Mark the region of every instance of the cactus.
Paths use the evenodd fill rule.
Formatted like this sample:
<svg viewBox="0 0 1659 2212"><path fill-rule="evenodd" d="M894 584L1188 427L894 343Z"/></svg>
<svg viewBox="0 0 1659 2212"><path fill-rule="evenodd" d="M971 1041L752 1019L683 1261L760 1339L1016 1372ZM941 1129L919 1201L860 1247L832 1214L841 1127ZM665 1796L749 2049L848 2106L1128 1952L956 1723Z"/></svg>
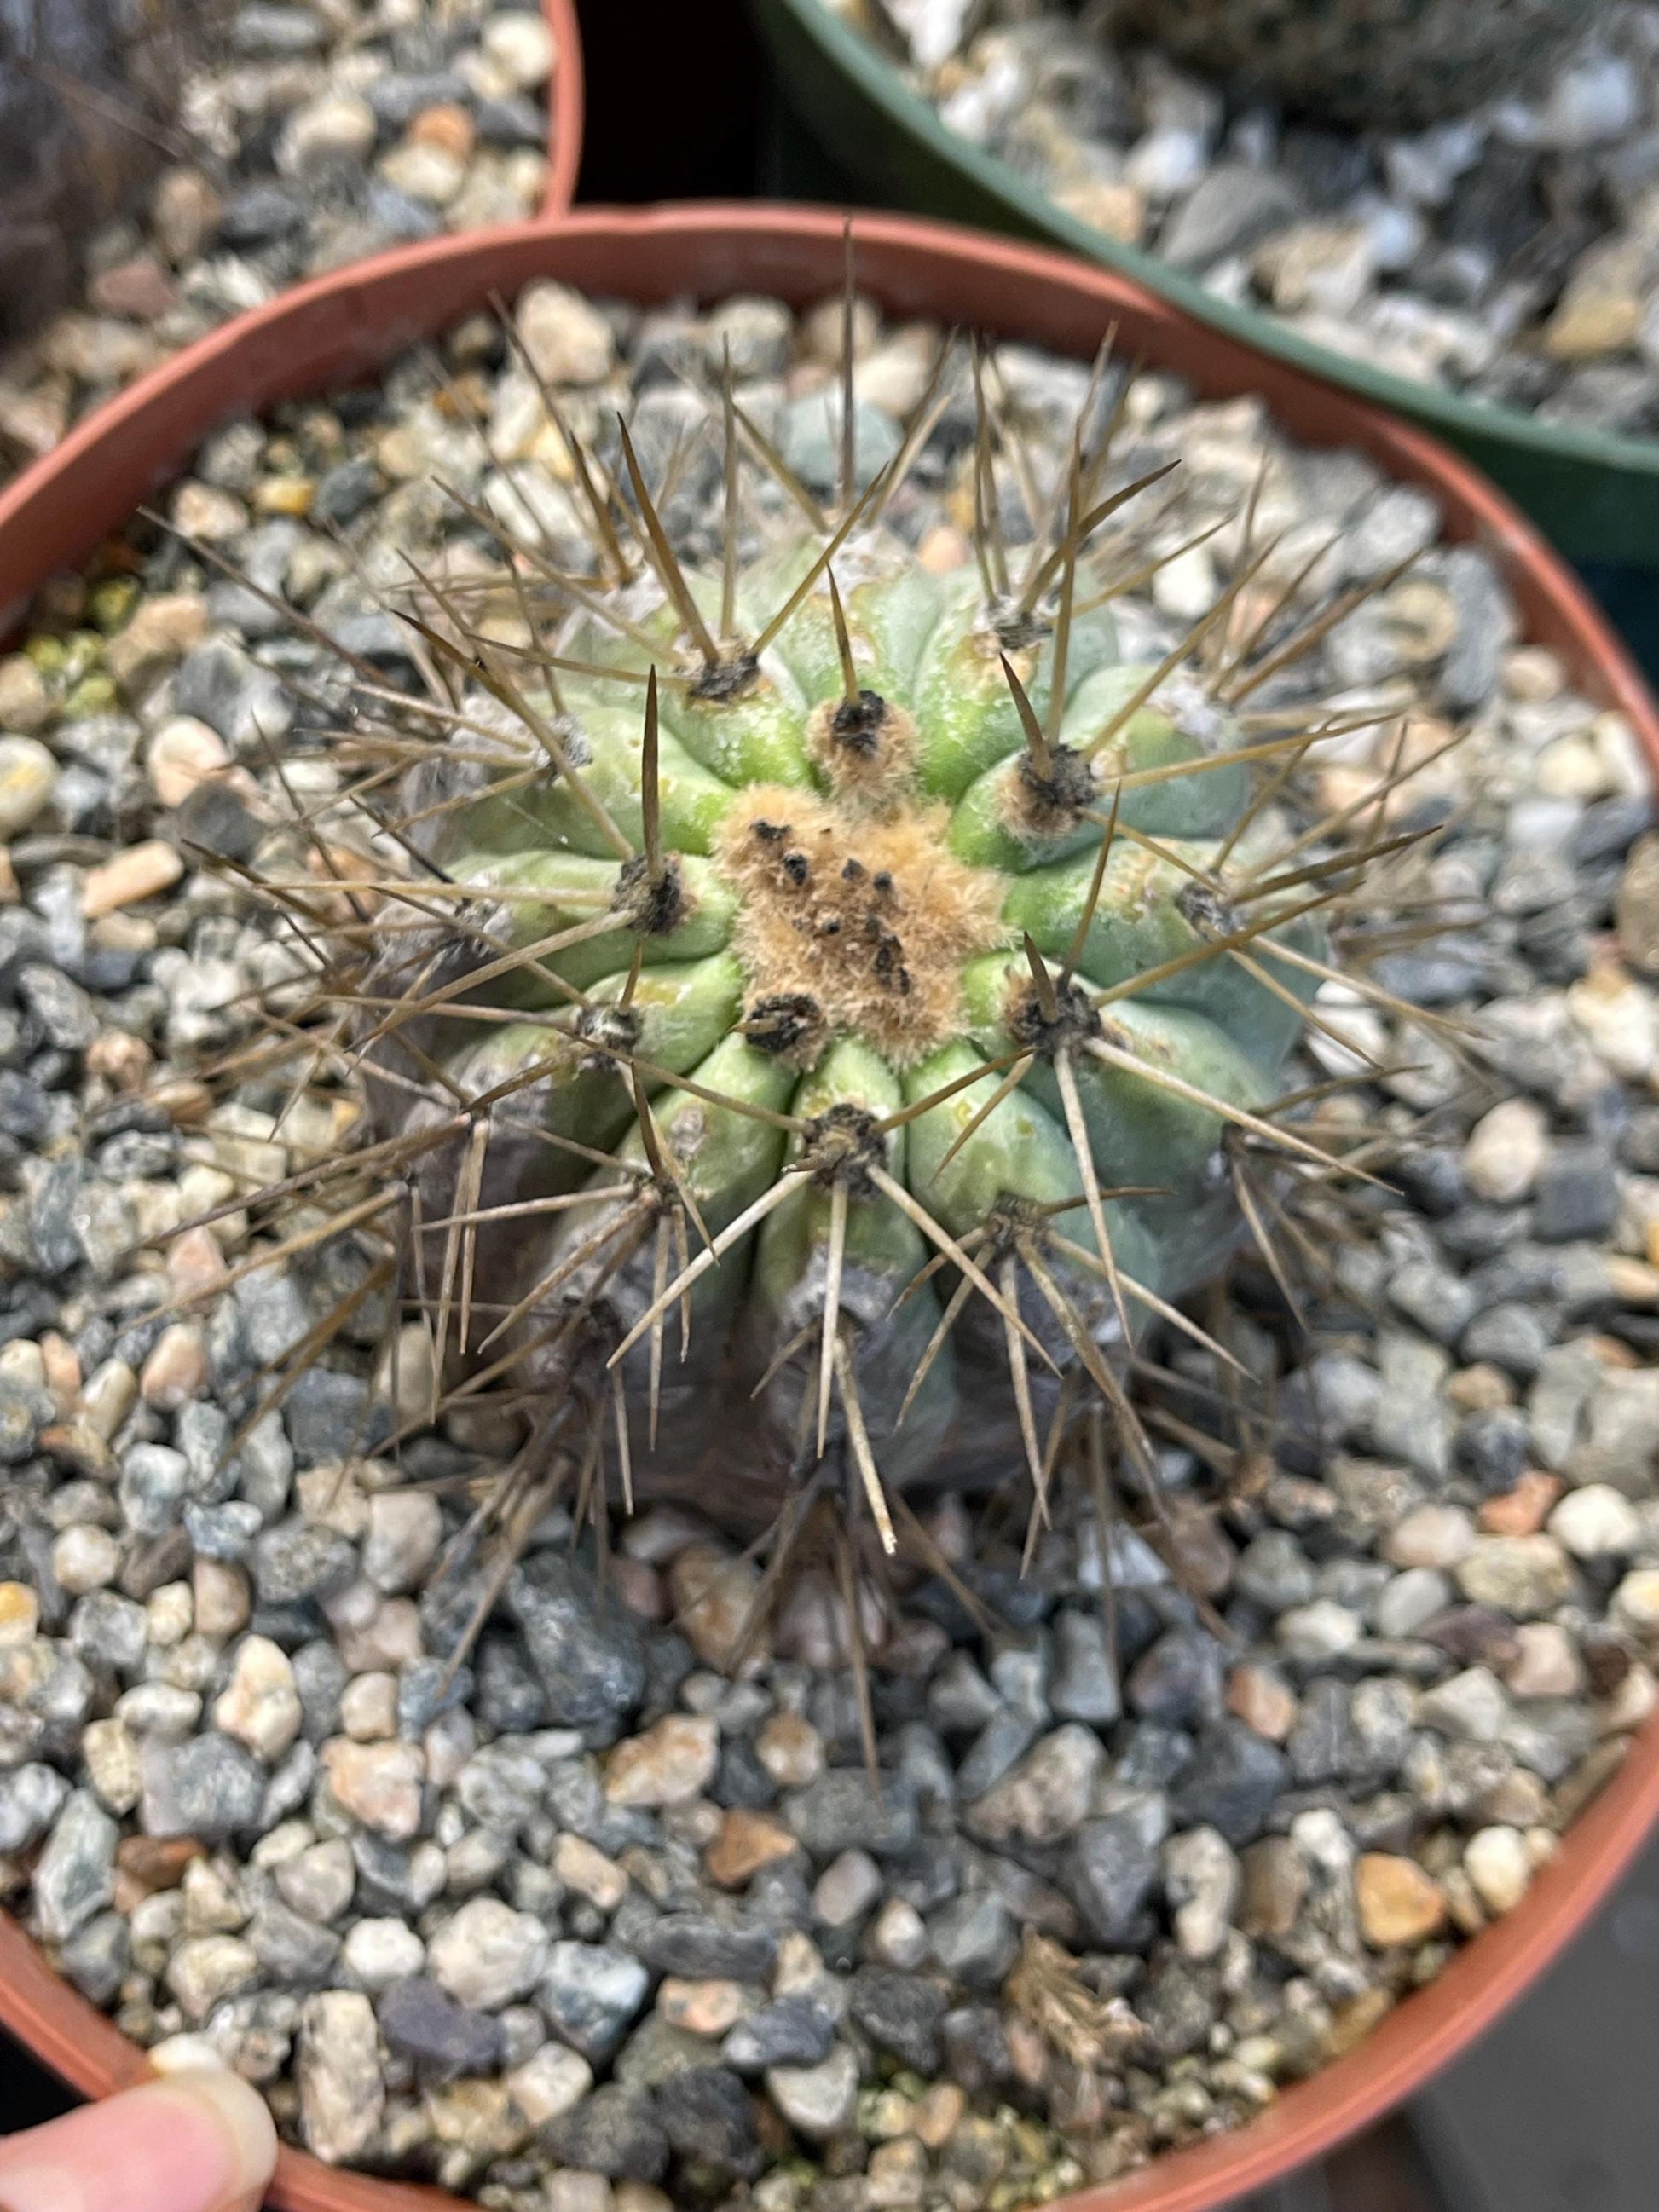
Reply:
<svg viewBox="0 0 1659 2212"><path fill-rule="evenodd" d="M1487 100L1526 89L1610 10L1609 0L1109 0L1113 27L1154 40L1178 59L1320 118L1360 129L1414 130L1470 111Z"/></svg>
<svg viewBox="0 0 1659 2212"><path fill-rule="evenodd" d="M1012 546L1000 523L1013 437L976 392L975 562L935 575L888 520L952 390L959 356L945 348L893 460L862 483L850 434L827 512L725 388L710 400L725 458L726 523L712 562L682 559L624 426L602 459L542 390L592 544L586 574L468 511L508 557L471 584L424 575L403 608L428 680L425 694L395 692L360 661L355 717L335 742L356 784L321 820L305 815L268 836L258 870L312 973L283 1003L274 1050L342 1065L367 1100L362 1142L244 1203L285 1231L245 1268L337 1240L359 1255L339 1304L297 1351L289 1379L376 1296L428 1327L431 1384L410 1425L489 1409L507 1441L451 1565L497 1547L471 1617L482 1622L517 1546L556 1498L597 1526L643 1495L678 1494L787 1558L815 1516L886 1552L927 1544L905 1494L1029 1477L1035 1528L1067 1462L1127 1468L1158 1510L1156 1467L1132 1403L1134 1349L1152 1321L1225 1358L1179 1303L1267 1220L1275 1182L1340 1172L1289 1070L1328 964L1327 910L1353 896L1380 844L1364 817L1298 828L1280 803L1321 721L1282 702L1288 676L1357 593L1297 617L1245 520L1236 572L1212 611L1158 663L1121 657L1111 603L1156 568L1126 520L1153 479L1117 483L1103 363L1034 535Z"/></svg>

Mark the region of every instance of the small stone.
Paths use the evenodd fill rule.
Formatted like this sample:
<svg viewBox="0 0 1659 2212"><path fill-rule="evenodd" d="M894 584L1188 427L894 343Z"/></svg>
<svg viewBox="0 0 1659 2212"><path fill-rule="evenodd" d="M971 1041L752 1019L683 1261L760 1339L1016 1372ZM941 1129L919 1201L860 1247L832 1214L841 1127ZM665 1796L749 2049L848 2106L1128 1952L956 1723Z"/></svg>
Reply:
<svg viewBox="0 0 1659 2212"><path fill-rule="evenodd" d="M1495 1106L1474 1126L1462 1155L1465 1176L1474 1195L1490 1204L1504 1206L1519 1203L1533 1189L1548 1150L1548 1119L1531 1100L1516 1097Z"/></svg>
<svg viewBox="0 0 1659 2212"><path fill-rule="evenodd" d="M214 1706L215 1723L225 1734L234 1737L268 1761L275 1761L287 1751L299 1734L303 1715L290 1662L280 1647L262 1636L247 1636L237 1646L230 1682Z"/></svg>
<svg viewBox="0 0 1659 2212"><path fill-rule="evenodd" d="M1295 1725L1298 1711L1297 1699L1282 1677L1272 1669L1249 1662L1234 1668L1228 1677L1226 1697L1227 1709L1255 1734L1275 1744L1285 1741Z"/></svg>
<svg viewBox="0 0 1659 2212"><path fill-rule="evenodd" d="M546 2043L526 2061L507 2075L507 2084L514 2102L532 2125L538 2130L575 2107L590 2091L594 2079L592 2069L578 2053L556 2043Z"/></svg>
<svg viewBox="0 0 1659 2212"><path fill-rule="evenodd" d="M37 1632L40 1616L39 1601L33 1590L26 1583L12 1581L0 1583L0 1651L20 1649L30 1644Z"/></svg>
<svg viewBox="0 0 1659 2212"><path fill-rule="evenodd" d="M1468 1668L1429 1690L1422 1699L1421 1716L1425 1724L1455 1737L1478 1743L1492 1743L1501 1740L1510 1717L1510 1705L1502 1685L1488 1668L1479 1666Z"/></svg>
<svg viewBox="0 0 1659 2212"><path fill-rule="evenodd" d="M443 2081L492 2072L500 2063L502 2045L501 2025L485 2013L467 2008L430 1979L417 1977L394 1982L382 1991L375 2008L380 2033L391 2051L412 2062L428 2080Z"/></svg>
<svg viewBox="0 0 1659 2212"><path fill-rule="evenodd" d="M405 1841L418 1832L421 1819L421 1790L425 1765L418 1746L398 1741L360 1744L337 1736L322 1745L320 1757L335 1798L349 1815L392 1841Z"/></svg>
<svg viewBox="0 0 1659 2212"><path fill-rule="evenodd" d="M1162 1796L1147 1791L1100 1818L1085 1821L1074 1836L1058 1871L1059 1883L1096 1935L1108 1946L1126 1936L1159 1873L1159 1850L1169 1826L1169 1813Z"/></svg>
<svg viewBox="0 0 1659 2212"><path fill-rule="evenodd" d="M821 1875L812 1893L813 1909L821 1923L831 1928L843 1928L861 1917L879 1898L884 1886L880 1870L867 1853L858 1850L850 1850L839 1854Z"/></svg>
<svg viewBox="0 0 1659 2212"><path fill-rule="evenodd" d="M559 1835L551 1862L552 1871L562 1883L606 1913L614 1911L627 1893L629 1878L617 1865L586 1838L569 1832Z"/></svg>
<svg viewBox="0 0 1659 2212"><path fill-rule="evenodd" d="M0 840L15 838L32 824L49 800L58 773L57 761L45 745L27 736L0 736Z"/></svg>
<svg viewBox="0 0 1659 2212"><path fill-rule="evenodd" d="M130 1812L138 1804L143 1789L137 1746L124 1723L112 1718L89 1723L82 1734L82 1753L89 1781L104 1808L118 1816Z"/></svg>
<svg viewBox="0 0 1659 2212"><path fill-rule="evenodd" d="M343 1949L343 1962L354 1979L373 1995L420 1974L425 1964L425 1947L420 1937L400 1919L368 1918L357 1921L348 1932Z"/></svg>
<svg viewBox="0 0 1659 2212"><path fill-rule="evenodd" d="M1298 197L1286 179L1273 173L1223 161L1205 174L1161 234L1157 245L1160 256L1181 269L1203 270L1228 255L1241 253L1292 221L1298 212Z"/></svg>
<svg viewBox="0 0 1659 2212"><path fill-rule="evenodd" d="M77 1595L110 1585L116 1578L121 1565L120 1547L109 1532L91 1523L75 1524L62 1531L52 1544L52 1573L59 1587L69 1595Z"/></svg>
<svg viewBox="0 0 1659 2212"><path fill-rule="evenodd" d="M752 2001L744 1984L726 1978L688 1979L670 1976L659 1986L655 2002L658 2013L671 2027L706 2037L723 2036L750 2008Z"/></svg>
<svg viewBox="0 0 1659 2212"><path fill-rule="evenodd" d="M530 285L519 297L515 319L520 340L535 372L551 385L594 385L606 378L614 362L615 344L611 328L601 315L575 292L561 284L544 281Z"/></svg>
<svg viewBox="0 0 1659 2212"><path fill-rule="evenodd" d="M1178 1818L1187 1824L1214 1826L1236 1849L1252 1838L1263 1815L1285 1784L1288 1771L1283 1753L1231 1717L1201 1731L1193 1758L1176 1774L1170 1801Z"/></svg>
<svg viewBox="0 0 1659 2212"><path fill-rule="evenodd" d="M1566 1493L1548 1516L1549 1534L1577 1559L1591 1560L1620 1558L1634 1552L1641 1540L1642 1524L1635 1509L1622 1493L1604 1483L1590 1483Z"/></svg>
<svg viewBox="0 0 1659 2212"><path fill-rule="evenodd" d="M1162 1863L1165 1892L1174 1910L1174 1929L1178 1947L1185 1956L1200 1960L1213 1957L1224 1943L1242 1893L1242 1874L1238 1860L1226 1841L1213 1829L1200 1827L1169 1838L1163 1847Z"/></svg>
<svg viewBox="0 0 1659 2212"><path fill-rule="evenodd" d="M1378 1547L1382 1557L1401 1568L1455 1569L1468 1557L1475 1544L1476 1533L1470 1514L1458 1506L1425 1504L1407 1514L1385 1536Z"/></svg>
<svg viewBox="0 0 1659 2212"><path fill-rule="evenodd" d="M179 714L164 723L150 741L145 757L147 772L159 805L170 809L181 806L192 792L223 772L230 765L230 756L220 734L204 721Z"/></svg>
<svg viewBox="0 0 1659 2212"><path fill-rule="evenodd" d="M1583 1695L1587 1674L1572 1639L1565 1629L1552 1622L1523 1623L1516 1632L1519 1651L1504 1668L1504 1680L1511 1695L1520 1698L1568 1698Z"/></svg>
<svg viewBox="0 0 1659 2212"><path fill-rule="evenodd" d="M1506 1913L1520 1903L1531 1882L1534 1869L1524 1837L1512 1827L1492 1826L1480 1830L1465 1846L1462 1865L1482 1905L1493 1913Z"/></svg>
<svg viewBox="0 0 1659 2212"><path fill-rule="evenodd" d="M487 17L481 41L484 52L516 90L532 91L548 82L556 61L556 42L550 27L542 14L509 9Z"/></svg>
<svg viewBox="0 0 1659 2212"><path fill-rule="evenodd" d="M775 1713L769 1717L756 1738L756 1754L763 1770L780 1788L793 1789L808 1785L823 1771L825 1761L823 1741L817 1730L805 1717L788 1713Z"/></svg>
<svg viewBox="0 0 1659 2212"><path fill-rule="evenodd" d="M711 1880L725 1888L740 1888L763 1868L793 1856L800 1848L799 1839L788 1826L767 1814L740 1808L725 1812L718 1832L705 1851L705 1864Z"/></svg>
<svg viewBox="0 0 1659 2212"><path fill-rule="evenodd" d="M368 1502L368 1529L363 1546L362 1567L366 1577L385 1594L396 1595L418 1588L438 1552L443 1539L442 1514L437 1498L428 1492L412 1489L374 1493Z"/></svg>
<svg viewBox="0 0 1659 2212"><path fill-rule="evenodd" d="M1659 1569L1642 1568L1627 1573L1616 1589L1610 1609L1611 1620L1644 1639L1659 1637Z"/></svg>
<svg viewBox="0 0 1659 2212"><path fill-rule="evenodd" d="M1573 1576L1562 1547L1552 1535L1534 1534L1513 1537L1478 1537L1469 1554L1456 1568L1456 1580L1467 1598L1522 1620L1551 1613L1571 1595Z"/></svg>
<svg viewBox="0 0 1659 2212"><path fill-rule="evenodd" d="M789 2125L811 2142L825 2142L839 2133L852 2115L859 2086L858 2060L845 2045L836 2045L824 2061L807 2068L781 2065L769 2069L764 2076L767 2094Z"/></svg>
<svg viewBox="0 0 1659 2212"><path fill-rule="evenodd" d="M330 1990L309 1997L301 2010L295 2072L299 2092L301 2134L307 2149L327 2164L339 2164L354 2159L368 2146L380 2125L386 2094L380 2064L375 2015L368 1996L354 1991Z"/></svg>
<svg viewBox="0 0 1659 2212"><path fill-rule="evenodd" d="M644 2003L652 1979L648 1969L630 1954L610 1946L559 1941L552 1945L537 1999L553 2031L595 2065L609 2059Z"/></svg>
<svg viewBox="0 0 1659 2212"><path fill-rule="evenodd" d="M1445 1920L1445 1899L1437 1882L1413 1858L1385 1853L1361 1853L1355 1866L1355 1896L1364 1941L1375 1950L1420 1943L1438 1933Z"/></svg>
<svg viewBox="0 0 1659 2212"><path fill-rule="evenodd" d="M1013 1770L972 1805L967 1820L975 1834L995 1843L1018 1837L1035 1844L1050 1844L1074 1832L1086 1814L1104 1758L1099 1738L1092 1730L1073 1722L1054 1732L1038 1743Z"/></svg>
<svg viewBox="0 0 1659 2212"><path fill-rule="evenodd" d="M41 1934L49 1942L65 1943L86 1922L109 1905L114 1892L114 1871L119 1829L89 1791L77 1791L68 1796L52 1826L51 1836L33 1870L33 1911Z"/></svg>
<svg viewBox="0 0 1659 2212"><path fill-rule="evenodd" d="M498 1899L483 1896L468 1901L428 1942L428 1957L433 1977L460 2003L477 2011L495 2011L528 1995L538 1984L548 1964L549 1945L546 1930L534 1915L515 1911Z"/></svg>
<svg viewBox="0 0 1659 2212"><path fill-rule="evenodd" d="M605 1771L605 1793L608 1802L623 1806L654 1807L678 1804L701 1795L713 1778L719 1759L719 1727L712 1718L670 1714L642 1735L619 1744L611 1754Z"/></svg>
<svg viewBox="0 0 1659 2212"><path fill-rule="evenodd" d="M250 1944L236 1936L222 1933L191 1938L180 1944L167 1965L166 1983L187 2019L198 2024L208 2018L216 2006L252 1987L261 1978L261 1963Z"/></svg>
<svg viewBox="0 0 1659 2212"><path fill-rule="evenodd" d="M1534 1536L1544 1525L1564 1486L1558 1476L1533 1469L1522 1473L1510 1489L1485 1500L1477 1513L1477 1525L1484 1534L1517 1537Z"/></svg>
<svg viewBox="0 0 1659 2212"><path fill-rule="evenodd" d="M668 2166L669 2147L665 2135L657 2122L650 2097L613 2083L600 2088L549 2126L545 2147L562 2165L622 2179L655 2182Z"/></svg>
<svg viewBox="0 0 1659 2212"><path fill-rule="evenodd" d="M243 1745L222 1733L209 1732L193 1737L171 1755L163 1800L170 1813L165 1821L145 1820L154 1833L191 1834L209 1843L220 1841L257 1823L267 1786L265 1769Z"/></svg>

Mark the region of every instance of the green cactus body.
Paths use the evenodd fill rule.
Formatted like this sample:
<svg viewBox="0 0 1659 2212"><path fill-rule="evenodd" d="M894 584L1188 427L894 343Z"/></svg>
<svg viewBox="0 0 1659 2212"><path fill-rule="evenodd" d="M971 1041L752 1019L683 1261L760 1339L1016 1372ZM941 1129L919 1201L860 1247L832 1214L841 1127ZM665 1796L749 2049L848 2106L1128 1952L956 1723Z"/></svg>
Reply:
<svg viewBox="0 0 1659 2212"><path fill-rule="evenodd" d="M836 550L842 634L817 538L791 539L735 579L735 629L765 644L698 667L672 595L610 622L592 598L557 642L558 681L491 722L483 764L455 771L424 850L470 903L471 938L381 955L386 995L419 1009L387 1024L369 1064L403 1071L382 1123L412 1088L434 1128L475 1102L473 1130L429 1153L419 1170L429 1219L465 1195L477 1211L548 1203L480 1232L495 1321L472 1334L527 1340L524 1366L551 1395L621 1376L633 1481L748 1499L755 1518L817 1454L814 1407L835 1405L826 1437L895 1487L1003 1472L1079 1360L1117 1370L1152 1305L1182 1295L1237 1233L1223 1139L1275 1097L1315 980L1257 937L1247 959L1224 942L1243 927L1228 892L1262 860L1234 721L1121 659L1104 609L1069 620L993 618L974 570L934 577L897 538L870 532ZM692 574L682 586L710 631L720 620L722 580ZM440 951L451 980L434 1009L430 979ZM551 767L538 722L574 771ZM1319 949L1307 922L1284 942Z"/></svg>

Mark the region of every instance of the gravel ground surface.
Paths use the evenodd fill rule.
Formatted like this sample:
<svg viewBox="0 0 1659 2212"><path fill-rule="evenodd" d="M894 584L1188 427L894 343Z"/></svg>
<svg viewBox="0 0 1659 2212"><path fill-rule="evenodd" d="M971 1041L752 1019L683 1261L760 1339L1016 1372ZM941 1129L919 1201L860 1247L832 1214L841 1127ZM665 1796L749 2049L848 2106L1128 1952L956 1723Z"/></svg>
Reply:
<svg viewBox="0 0 1659 2212"><path fill-rule="evenodd" d="M1635 435L1659 435L1659 9L1632 5L1562 64L1539 98L1496 102L1412 137L1366 136L1298 122L1176 67L1154 50L1114 47L1091 12L1042 12L1000 0L987 13L955 0L902 0L889 10L910 36L910 80L966 139L1002 156L1067 212L1122 242L1146 247L1231 301L1269 309L1309 340L1409 377L1460 388L1553 420ZM863 0L830 0L854 24L867 21Z"/></svg>
<svg viewBox="0 0 1659 2212"><path fill-rule="evenodd" d="M1395 1070L1327 1109L1387 1127L1423 1121L1398 1194L1370 1191L1302 1345L1259 1266L1212 1311L1277 1410L1268 1449L1164 1449L1183 1567L1073 1498L1020 1578L1023 1507L935 1500L927 1525L999 1623L985 1638L940 1580L866 1595L881 1793L863 1769L843 1612L829 1585L803 1577L761 1650L728 1671L756 1574L714 1526L663 1506L623 1523L608 1592L545 1522L467 1668L445 1685L450 1620L422 1591L458 1509L407 1480L489 1464L490 1438L454 1417L393 1464L372 1454L393 1419L373 1312L226 1449L353 1264L340 1243L246 1274L246 1216L171 1231L346 1139L356 1109L340 1093L209 1091L199 1065L246 1038L248 995L295 972L295 950L204 848L246 860L284 805L268 748L282 745L290 796L325 805L340 779L318 726L344 703L342 666L284 603L404 681L412 675L374 589L422 566L477 577L489 544L434 486L435 472L516 527L577 538L562 447L487 321L447 340L447 386L411 360L366 394L217 432L170 496L173 518L270 595L217 577L173 540L137 535L88 580L53 589L0 677L0 1890L71 1981L167 2065L222 2062L264 2086L287 2134L325 2159L433 2178L501 2212L658 2212L747 2192L763 2212L1010 2211L1251 2118L1440 1970L1461 1939L1513 1908L1651 1708L1659 1613L1659 843L1629 726L1577 696L1479 550L1441 545L1435 504L1348 453L1298 451L1248 401L1200 406L1169 376L1135 380L1121 475L1181 456L1180 490L1145 543L1169 554L1207 520L1236 518L1121 604L1125 654L1154 656L1212 600L1253 483L1260 531L1282 536L1263 593L1333 541L1300 588L1305 601L1421 558L1328 633L1317 675L1344 711L1383 719L1321 748L1315 794L1443 831L1417 863L1446 928L1386 957L1378 977L1419 1007L1480 1016L1485 1042L1460 1060L1435 1030L1327 986L1314 1055L1327 1073ZM828 489L836 464L823 392L839 339L839 304L797 320L771 301L643 316L538 285L516 307L526 347L602 449L624 404L648 471L661 471L729 343L743 404L806 481ZM970 559L972 412L953 403L890 520L941 570ZM873 466L923 386L933 333L858 315L860 454ZM1064 466L1084 369L1007 346L994 352L1042 483ZM691 441L667 509L677 538L706 551L720 529L717 449ZM1164 1346L1203 1426L1209 1355ZM404 1334L398 1387L420 1390L420 1328ZM487 457L457 395L489 422Z"/></svg>
<svg viewBox="0 0 1659 2212"><path fill-rule="evenodd" d="M453 0L430 9L414 0L252 0L228 12L223 54L185 84L173 159L136 221L112 225L88 243L85 301L0 362L0 472L47 452L84 413L171 353L296 282L398 245L533 216L548 189L548 91L555 41L535 0Z"/></svg>

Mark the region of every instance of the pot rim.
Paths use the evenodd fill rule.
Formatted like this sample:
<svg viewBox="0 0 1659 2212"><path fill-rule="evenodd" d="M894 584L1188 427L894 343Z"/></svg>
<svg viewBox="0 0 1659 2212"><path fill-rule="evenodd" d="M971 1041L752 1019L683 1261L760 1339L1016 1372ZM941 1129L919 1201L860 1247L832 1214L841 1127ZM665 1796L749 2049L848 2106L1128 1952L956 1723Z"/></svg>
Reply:
<svg viewBox="0 0 1659 2212"><path fill-rule="evenodd" d="M1524 452L1648 477L1659 477L1659 436L1643 438L1565 422L1547 422L1504 403L1473 397L1459 389L1412 379L1301 337L1271 313L1226 301L1155 252L1122 243L1065 210L999 155L975 145L945 124L930 103L904 83L893 64L820 0L754 0L763 23L773 10L792 21L829 66L846 76L896 125L1000 204L1030 234L1115 270L1215 328L1312 375L1326 377L1377 406L1399 409L1433 425L1443 437L1502 441Z"/></svg>
<svg viewBox="0 0 1659 2212"><path fill-rule="evenodd" d="M843 217L833 210L716 204L681 208L583 211L562 220L438 239L331 273L215 331L115 398L0 494L0 628L55 569L84 558L181 465L217 421L362 376L412 342L539 276L646 303L761 290L805 306L839 288ZM1258 394L1302 443L1359 447L1391 475L1433 491L1451 538L1475 538L1504 568L1531 637L1557 648L1583 689L1629 717L1650 768L1659 775L1659 714L1623 648L1582 588L1537 532L1469 465L1424 433L1278 360L1264 357L1099 264L915 218L872 214L854 222L860 286L896 313L974 325L1085 358L1114 326L1127 351L1182 374L1208 398ZM1659 1715L1654 1716L1515 1911L1465 1945L1436 1981L1402 2001L1360 2044L1299 2083L1243 2128L1164 2155L1135 2175L1058 2200L1062 2212L1206 2212L1279 2179L1389 2111L1463 2050L1561 1952L1618 1881L1659 1814ZM0 2021L82 2093L101 2096L146 2075L146 2054L58 1974L15 1922L0 1913ZM459 2198L330 2166L284 2146L269 2203L281 2212L470 2212Z"/></svg>
<svg viewBox="0 0 1659 2212"><path fill-rule="evenodd" d="M584 60L575 0L541 0L543 14L554 37L554 64L549 88L547 181L541 210L542 218L553 219L568 213L574 197L582 155L585 122Z"/></svg>

